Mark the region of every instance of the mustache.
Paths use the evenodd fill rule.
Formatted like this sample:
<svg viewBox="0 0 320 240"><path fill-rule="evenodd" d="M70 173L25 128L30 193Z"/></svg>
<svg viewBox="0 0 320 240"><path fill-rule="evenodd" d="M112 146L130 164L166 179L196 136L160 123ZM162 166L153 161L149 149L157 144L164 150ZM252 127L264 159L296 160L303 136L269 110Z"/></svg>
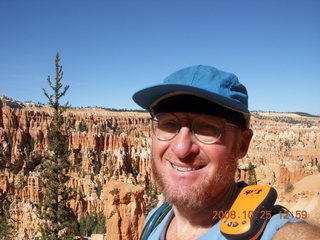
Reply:
<svg viewBox="0 0 320 240"><path fill-rule="evenodd" d="M190 154L184 158L178 158L175 154L171 153L165 153L163 157L163 159L172 163L182 162L185 163L195 165L206 165L208 162L202 158L197 154Z"/></svg>

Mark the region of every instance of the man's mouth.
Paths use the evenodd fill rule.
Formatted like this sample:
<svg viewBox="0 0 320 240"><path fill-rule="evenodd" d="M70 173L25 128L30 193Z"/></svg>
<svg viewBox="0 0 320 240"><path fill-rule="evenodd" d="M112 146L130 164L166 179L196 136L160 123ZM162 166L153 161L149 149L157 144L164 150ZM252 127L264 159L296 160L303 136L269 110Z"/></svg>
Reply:
<svg viewBox="0 0 320 240"><path fill-rule="evenodd" d="M172 163L171 162L171 166L175 169L179 171L185 172L198 170L204 167L204 165L202 166L197 167L193 168L185 167L177 166Z"/></svg>

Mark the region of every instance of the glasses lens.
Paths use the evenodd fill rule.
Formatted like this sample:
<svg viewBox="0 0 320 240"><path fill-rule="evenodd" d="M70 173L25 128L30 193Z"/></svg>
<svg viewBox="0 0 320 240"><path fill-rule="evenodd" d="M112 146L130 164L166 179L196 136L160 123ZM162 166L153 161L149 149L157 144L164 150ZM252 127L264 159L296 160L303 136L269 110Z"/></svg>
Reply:
<svg viewBox="0 0 320 240"><path fill-rule="evenodd" d="M176 136L179 130L180 126L178 119L172 114L166 113L160 113L155 116L152 122L153 132L158 139L161 140L169 140Z"/></svg>
<svg viewBox="0 0 320 240"><path fill-rule="evenodd" d="M221 122L217 121L218 120L211 118L208 117L204 118L199 118L194 120L193 125L193 130L194 134L199 141L207 144L211 144L217 142L221 136L222 132L221 133L222 126Z"/></svg>

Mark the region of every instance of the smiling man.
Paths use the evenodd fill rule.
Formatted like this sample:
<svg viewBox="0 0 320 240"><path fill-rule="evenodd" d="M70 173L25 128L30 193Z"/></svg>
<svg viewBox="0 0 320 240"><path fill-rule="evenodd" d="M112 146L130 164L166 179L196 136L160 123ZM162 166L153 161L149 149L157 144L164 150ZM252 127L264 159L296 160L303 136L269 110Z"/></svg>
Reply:
<svg viewBox="0 0 320 240"><path fill-rule="evenodd" d="M248 97L246 88L240 83L234 74L221 71L213 67L199 65L182 69L168 76L162 84L146 88L134 94L133 98L136 103L149 111L153 119L152 124L153 135L152 142L152 167L154 175L163 192L167 202L160 207L151 211L147 218L142 239L184 239L226 239L220 232L220 219L213 220L212 212L228 212L245 183L235 183L235 175L238 159L244 157L247 152L253 131L249 128L250 114L248 110ZM266 228L262 230L261 239L271 239L278 229L288 222L297 222L297 219L281 219L278 215L274 215L269 221ZM303 227L305 223L295 223Z"/></svg>

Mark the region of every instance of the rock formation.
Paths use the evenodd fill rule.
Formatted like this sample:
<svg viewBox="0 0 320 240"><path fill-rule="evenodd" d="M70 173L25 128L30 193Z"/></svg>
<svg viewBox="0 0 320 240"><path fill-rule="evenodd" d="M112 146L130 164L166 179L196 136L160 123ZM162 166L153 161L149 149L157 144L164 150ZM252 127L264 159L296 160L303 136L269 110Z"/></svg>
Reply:
<svg viewBox="0 0 320 240"><path fill-rule="evenodd" d="M152 200L151 192L156 193L156 189L152 182L150 163L150 136L149 115L144 112L118 112L95 108L82 108L80 109L69 109L64 116L66 130L69 136L70 161L74 167L70 174L71 179L69 183L77 192L77 196L70 204L78 219L85 217L94 213L103 212L106 218L106 225L107 233L104 239L137 239L145 218L146 212ZM39 168L43 156L47 149L47 135L51 120L52 110L46 106L12 101L1 97L0 103L0 193L9 195L11 216L16 220L15 225L17 232L15 239L33 239L38 234L37 228L41 222L36 215L38 203L42 198L42 191L39 182ZM285 194L288 185L295 183L307 176L318 174L320 170L319 158L320 154L320 118L303 116L295 114L253 113L251 126L255 133L247 156L239 162L238 180L249 180L248 167L250 162L254 167L254 172L257 183L271 185L276 187L281 196Z"/></svg>
<svg viewBox="0 0 320 240"><path fill-rule="evenodd" d="M120 239L127 240L134 239L138 239L139 235L137 234L141 231L137 231L137 227L142 228L145 217L144 191L144 187L135 185L129 184L122 182L111 180L104 187L104 213L106 217L107 233L108 233L106 238L107 240Z"/></svg>
<svg viewBox="0 0 320 240"><path fill-rule="evenodd" d="M258 184L265 184L274 186L283 191L285 186L296 182L306 176L319 173L320 169L320 164L319 160L320 152L320 118L304 117L292 114L274 116L267 113L253 113L253 117L251 124L254 134L247 156L240 161L240 164L252 162L256 167L256 173ZM243 172L243 179L245 176L246 172Z"/></svg>

